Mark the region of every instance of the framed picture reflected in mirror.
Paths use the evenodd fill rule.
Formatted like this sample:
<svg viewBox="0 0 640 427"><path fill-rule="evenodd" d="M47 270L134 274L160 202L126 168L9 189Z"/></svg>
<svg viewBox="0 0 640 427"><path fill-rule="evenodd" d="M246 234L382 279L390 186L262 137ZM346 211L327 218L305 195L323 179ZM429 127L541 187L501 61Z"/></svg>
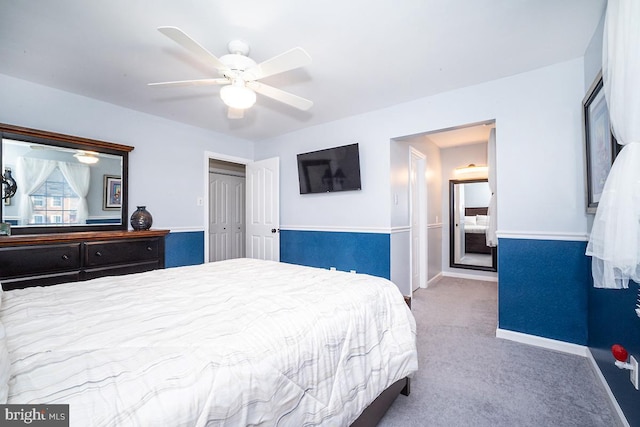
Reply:
<svg viewBox="0 0 640 427"><path fill-rule="evenodd" d="M121 177L117 176L108 175L104 175L104 187L103 210L117 210L121 208L122 204L122 192Z"/></svg>

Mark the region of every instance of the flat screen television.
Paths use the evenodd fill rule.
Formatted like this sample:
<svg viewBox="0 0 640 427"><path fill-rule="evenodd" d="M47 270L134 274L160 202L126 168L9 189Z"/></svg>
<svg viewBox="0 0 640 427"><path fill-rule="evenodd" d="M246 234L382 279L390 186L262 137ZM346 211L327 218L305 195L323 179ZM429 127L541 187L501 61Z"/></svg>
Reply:
<svg viewBox="0 0 640 427"><path fill-rule="evenodd" d="M358 143L331 148L297 155L300 194L319 193L344 191L361 190L359 152Z"/></svg>

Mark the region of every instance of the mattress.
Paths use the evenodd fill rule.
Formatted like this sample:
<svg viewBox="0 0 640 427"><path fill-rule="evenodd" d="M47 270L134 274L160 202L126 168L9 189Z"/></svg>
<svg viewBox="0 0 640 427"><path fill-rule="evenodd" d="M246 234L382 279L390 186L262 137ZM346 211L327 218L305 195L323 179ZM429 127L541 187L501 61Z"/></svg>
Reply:
<svg viewBox="0 0 640 427"><path fill-rule="evenodd" d="M473 234L485 234L488 228L487 226L481 225L471 225L465 224L464 228L464 232L466 233Z"/></svg>
<svg viewBox="0 0 640 427"><path fill-rule="evenodd" d="M347 426L389 385L417 370L415 321L396 286L383 278L258 260L239 259L45 287L7 291L2 294L0 318L6 329L6 343L11 363L8 403L70 404L71 426L247 426Z"/></svg>

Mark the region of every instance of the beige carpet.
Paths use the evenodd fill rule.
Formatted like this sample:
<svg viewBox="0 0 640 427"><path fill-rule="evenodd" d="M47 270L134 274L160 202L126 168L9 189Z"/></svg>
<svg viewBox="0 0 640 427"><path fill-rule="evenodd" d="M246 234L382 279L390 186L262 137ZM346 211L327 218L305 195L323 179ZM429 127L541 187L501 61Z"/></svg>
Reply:
<svg viewBox="0 0 640 427"><path fill-rule="evenodd" d="M412 380L410 396L399 396L379 425L383 427L438 426L506 426L581 426L621 426L603 387L586 358L544 349L495 338L497 319L497 284L492 282L444 278L427 289L421 289L414 293L413 310L417 323L418 335L419 371Z"/></svg>

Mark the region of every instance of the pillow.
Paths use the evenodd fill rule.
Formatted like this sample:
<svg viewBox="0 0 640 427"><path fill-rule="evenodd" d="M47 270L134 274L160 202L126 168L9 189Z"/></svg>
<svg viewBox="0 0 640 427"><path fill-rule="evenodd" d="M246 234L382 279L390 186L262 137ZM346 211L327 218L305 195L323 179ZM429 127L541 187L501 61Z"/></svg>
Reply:
<svg viewBox="0 0 640 427"><path fill-rule="evenodd" d="M0 321L0 404L6 404L8 399L9 384L10 370L10 363L8 349L7 347L5 330L3 325Z"/></svg>
<svg viewBox="0 0 640 427"><path fill-rule="evenodd" d="M466 225L476 225L476 217L474 216L465 216L464 219Z"/></svg>
<svg viewBox="0 0 640 427"><path fill-rule="evenodd" d="M477 225L488 226L488 216L486 215L477 215L476 218L476 223Z"/></svg>

